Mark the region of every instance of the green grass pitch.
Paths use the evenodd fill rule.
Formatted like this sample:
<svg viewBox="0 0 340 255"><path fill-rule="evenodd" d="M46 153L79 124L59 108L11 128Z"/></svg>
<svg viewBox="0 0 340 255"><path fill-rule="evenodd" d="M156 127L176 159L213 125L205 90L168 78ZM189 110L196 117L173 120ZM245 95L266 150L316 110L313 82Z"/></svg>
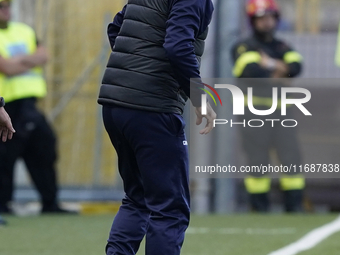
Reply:
<svg viewBox="0 0 340 255"><path fill-rule="evenodd" d="M265 255L297 240L310 231L335 219L338 215L265 215L246 214L242 215L216 216L197 216L193 215L182 252L183 255ZM104 248L114 215L96 216L51 216L46 216L22 218L16 217L6 217L9 223L7 227L0 227L0 255L95 255L104 254ZM325 240L313 249L299 254L304 255L340 255L340 232ZM138 254L143 255L144 249L142 244Z"/></svg>

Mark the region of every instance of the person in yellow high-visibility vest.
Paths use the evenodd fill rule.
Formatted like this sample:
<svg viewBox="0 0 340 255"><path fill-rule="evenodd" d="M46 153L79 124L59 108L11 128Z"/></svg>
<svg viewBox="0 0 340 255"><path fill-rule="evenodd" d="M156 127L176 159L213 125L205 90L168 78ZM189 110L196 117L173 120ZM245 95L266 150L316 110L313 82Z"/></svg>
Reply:
<svg viewBox="0 0 340 255"><path fill-rule="evenodd" d="M340 26L339 24L339 28L338 39L336 52L335 59L335 64L340 67Z"/></svg>
<svg viewBox="0 0 340 255"><path fill-rule="evenodd" d="M252 78L262 78L260 84L253 86L255 79L252 79L253 94L252 99L253 105L260 110L268 110L272 105L272 88L277 87L271 78L293 78L299 75L302 69L302 56L281 40L275 37L275 33L280 17L280 11L275 0L249 0L247 3L247 13L253 32L251 36L236 43L232 50L232 55L234 63L233 74L238 78L238 85L247 95L247 79ZM261 127L241 127L242 140L243 146L247 156L247 161L250 166L268 166L270 159L270 151L275 151L282 165L287 166L293 165L298 166L301 162L300 152L296 132L294 128L285 128L279 125L273 127L270 122L264 122L265 124ZM250 198L250 203L253 210L263 212L269 211L270 207L269 194L271 187L271 179L261 174L253 174L245 178L245 186ZM285 210L288 212L296 212L302 210L303 197L303 191L305 187L305 179L301 176L292 173L288 173L280 178L280 187L283 192ZM281 112L279 108L269 116L262 116L254 115L246 106L244 118L247 122L252 119L259 119L263 121L267 119L281 119ZM292 109L287 109L287 119L291 119ZM285 84L279 84L279 86L285 86Z"/></svg>
<svg viewBox="0 0 340 255"><path fill-rule="evenodd" d="M23 158L33 181L40 195L42 203L42 212L46 213L50 212L61 213L66 211L60 208L57 201L57 183L55 167L56 155L56 138L50 126L41 112L36 107L36 100L46 95L46 85L42 73L42 66L46 64L47 60L47 52L45 48L37 42L36 36L32 28L24 24L10 21L11 17L10 10L11 4L11 0L0 0L0 95L7 99L5 109L11 117L17 132L11 141L4 143L0 143L0 212L7 213L12 213L8 204L12 201L13 187L13 178L14 164L18 158Z"/></svg>

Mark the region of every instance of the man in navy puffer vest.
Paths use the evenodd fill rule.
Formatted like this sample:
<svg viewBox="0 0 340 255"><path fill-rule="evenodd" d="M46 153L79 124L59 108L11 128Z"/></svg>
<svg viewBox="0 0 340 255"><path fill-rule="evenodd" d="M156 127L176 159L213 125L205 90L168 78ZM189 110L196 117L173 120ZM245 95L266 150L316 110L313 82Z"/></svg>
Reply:
<svg viewBox="0 0 340 255"><path fill-rule="evenodd" d="M119 171L124 183L125 196L119 211L114 220L106 248L107 255L130 255L137 253L141 241L146 235L146 255L179 255L184 239L184 234L189 223L190 207L188 166L188 145L184 131L185 124L181 115L188 97L196 108L197 120L196 124L201 124L203 118L207 118L207 126L199 133L206 134L211 131L216 114L208 103L206 116L201 116L201 95L190 95L190 78L200 78L199 65L204 49L204 43L213 11L212 0L128 0L127 5L116 16L108 28L108 35L113 50L104 76L98 102L103 105L103 114L104 124L118 155Z"/></svg>

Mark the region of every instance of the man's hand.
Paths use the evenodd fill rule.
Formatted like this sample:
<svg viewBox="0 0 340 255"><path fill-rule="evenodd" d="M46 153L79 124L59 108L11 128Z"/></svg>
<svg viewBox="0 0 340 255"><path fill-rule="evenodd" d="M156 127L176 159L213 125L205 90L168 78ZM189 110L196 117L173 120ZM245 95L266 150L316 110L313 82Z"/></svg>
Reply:
<svg viewBox="0 0 340 255"><path fill-rule="evenodd" d="M42 66L46 64L48 59L48 55L46 50L43 46L39 46L33 55L22 56L22 59L23 63L31 68L33 68L37 66Z"/></svg>
<svg viewBox="0 0 340 255"><path fill-rule="evenodd" d="M272 78L286 78L289 72L288 66L282 61L278 60L276 60L276 69L272 75Z"/></svg>
<svg viewBox="0 0 340 255"><path fill-rule="evenodd" d="M272 58L262 51L261 53L260 51L261 56L261 60L260 64L262 68L273 71L272 76L272 78L283 78L287 77L288 71L288 66L282 61L275 59Z"/></svg>
<svg viewBox="0 0 340 255"><path fill-rule="evenodd" d="M208 134L214 127L214 121L217 117L216 113L214 111L211 106L209 102L207 102L207 115L202 115L201 112L201 107L196 107L196 114L197 116L196 125L200 125L202 122L204 117L205 118L207 119L207 123L204 129L200 131L200 134Z"/></svg>
<svg viewBox="0 0 340 255"><path fill-rule="evenodd" d="M276 68L276 60L272 58L264 52L262 51L260 51L261 59L260 66L265 69L270 70L275 70Z"/></svg>
<svg viewBox="0 0 340 255"><path fill-rule="evenodd" d="M39 46L34 54L30 55L25 55L17 56L12 58L6 59L0 56L0 72L4 74L9 77L22 74L25 73L31 69L38 66L42 66L47 63L48 57L47 51L46 50L43 46Z"/></svg>
<svg viewBox="0 0 340 255"><path fill-rule="evenodd" d="M0 107L0 137L4 143L5 141L6 143L7 139L12 139L13 133L15 133L15 131L12 125L11 120L9 116L3 107Z"/></svg>

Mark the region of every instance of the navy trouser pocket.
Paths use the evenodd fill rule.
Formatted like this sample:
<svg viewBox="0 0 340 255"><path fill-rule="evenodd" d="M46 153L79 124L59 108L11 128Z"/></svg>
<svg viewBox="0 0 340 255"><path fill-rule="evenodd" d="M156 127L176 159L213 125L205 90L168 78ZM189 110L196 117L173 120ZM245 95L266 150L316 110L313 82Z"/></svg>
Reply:
<svg viewBox="0 0 340 255"><path fill-rule="evenodd" d="M182 116L177 114L169 113L167 115L170 120L171 129L175 136L180 136L184 134L185 122Z"/></svg>

